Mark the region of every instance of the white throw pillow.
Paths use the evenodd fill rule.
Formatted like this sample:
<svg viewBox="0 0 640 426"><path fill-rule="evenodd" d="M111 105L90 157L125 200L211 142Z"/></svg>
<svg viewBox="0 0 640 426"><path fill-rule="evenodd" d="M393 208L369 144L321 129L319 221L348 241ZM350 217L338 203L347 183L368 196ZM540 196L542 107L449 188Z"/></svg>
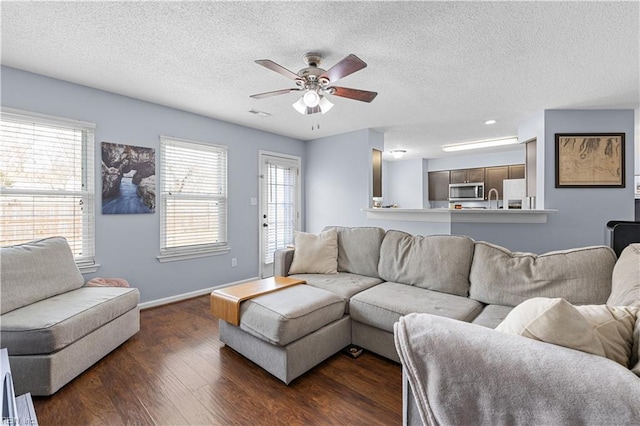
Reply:
<svg viewBox="0 0 640 426"><path fill-rule="evenodd" d="M338 242L337 229L329 229L317 235L300 232L295 232L295 249L292 263L288 274L318 273L319 274L337 274Z"/></svg>
<svg viewBox="0 0 640 426"><path fill-rule="evenodd" d="M605 305L596 305L574 306L563 299L535 298L525 301L514 308L495 330L510 334L516 334L536 340L554 344L578 350L600 356L606 357L628 368L633 342L633 331L638 309L633 307L612 307Z"/></svg>
<svg viewBox="0 0 640 426"><path fill-rule="evenodd" d="M605 356L627 367L631 357L631 353L634 341L634 337L633 333L639 309L635 307L614 307L606 305L586 305L575 307L585 318L593 328L603 346L605 352Z"/></svg>

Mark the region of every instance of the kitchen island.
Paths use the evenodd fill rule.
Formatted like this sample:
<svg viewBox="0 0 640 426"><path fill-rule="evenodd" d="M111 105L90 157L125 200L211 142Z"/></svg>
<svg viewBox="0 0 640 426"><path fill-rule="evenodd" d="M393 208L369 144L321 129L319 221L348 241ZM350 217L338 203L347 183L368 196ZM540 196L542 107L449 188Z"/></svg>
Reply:
<svg viewBox="0 0 640 426"><path fill-rule="evenodd" d="M367 215L367 219L403 221L413 221L447 223L542 223L546 223L549 214L554 214L559 210L551 209L490 209L474 208L452 209L444 208L422 209L382 208L369 208L363 210Z"/></svg>

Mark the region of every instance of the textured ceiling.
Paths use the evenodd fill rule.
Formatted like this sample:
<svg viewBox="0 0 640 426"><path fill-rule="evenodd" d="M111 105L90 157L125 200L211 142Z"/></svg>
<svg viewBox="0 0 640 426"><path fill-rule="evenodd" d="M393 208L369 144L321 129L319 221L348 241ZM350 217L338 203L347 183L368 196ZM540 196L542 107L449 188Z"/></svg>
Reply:
<svg viewBox="0 0 640 426"><path fill-rule="evenodd" d="M369 127L385 132L385 150L407 149L407 158L440 157L443 144L515 135L519 122L544 109L592 108L638 108L640 95L639 2L175 2L1 2L1 64L304 140L308 140ZM367 63L368 67L339 81L338 85L380 92L371 104L331 96L335 107L325 115L300 116L290 105L300 96L295 93L259 100L248 97L252 94L294 87L294 82L253 62L257 59L270 59L295 72L306 66L301 58L307 51L319 51L326 57L321 66L327 69L352 52ZM272 114L265 118L248 113L253 108ZM488 119L498 120L492 127L482 124Z"/></svg>

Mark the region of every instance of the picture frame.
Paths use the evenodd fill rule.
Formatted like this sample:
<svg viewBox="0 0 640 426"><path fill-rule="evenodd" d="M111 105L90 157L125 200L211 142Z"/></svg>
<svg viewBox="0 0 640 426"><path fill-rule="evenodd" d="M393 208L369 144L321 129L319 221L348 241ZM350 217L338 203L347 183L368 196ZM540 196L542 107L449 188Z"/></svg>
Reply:
<svg viewBox="0 0 640 426"><path fill-rule="evenodd" d="M555 188L625 188L625 133L555 133Z"/></svg>
<svg viewBox="0 0 640 426"><path fill-rule="evenodd" d="M101 145L102 161L101 173L102 187L102 214L155 214L156 197L155 152L154 148L107 142L103 141Z"/></svg>

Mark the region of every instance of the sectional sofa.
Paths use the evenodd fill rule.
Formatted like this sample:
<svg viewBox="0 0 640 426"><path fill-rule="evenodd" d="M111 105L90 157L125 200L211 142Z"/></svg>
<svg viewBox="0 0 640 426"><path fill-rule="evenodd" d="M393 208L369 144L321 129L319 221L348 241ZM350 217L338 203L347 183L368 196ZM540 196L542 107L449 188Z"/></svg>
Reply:
<svg viewBox="0 0 640 426"><path fill-rule="evenodd" d="M287 383L351 343L397 362L401 361L394 339L394 325L409 314L422 314L496 334L492 329L499 325L518 304L536 297L559 298L572 305L603 305L608 302L629 305L640 302L640 278L636 275L626 277L624 270L640 269L640 256L631 254L623 266L616 264L616 254L607 246L588 247L552 252L540 255L512 252L508 249L462 236L415 236L402 232L372 227L328 227L320 235L298 234L295 248L280 250L275 253L275 275L293 277L305 281L306 285L297 286L245 301L241 306L241 321L237 327L220 320L220 340ZM418 412L409 384L405 382L405 414L416 416ZM638 340L640 329L638 324L629 366L640 375Z"/></svg>
<svg viewBox="0 0 640 426"><path fill-rule="evenodd" d="M87 287L81 274L76 265L68 243L63 237L53 237L18 245L2 248L0 254L0 279L1 283L0 312L0 339L3 349L7 347L16 394L29 392L33 395L47 396L52 394L139 331L139 291L135 288L111 287Z"/></svg>

